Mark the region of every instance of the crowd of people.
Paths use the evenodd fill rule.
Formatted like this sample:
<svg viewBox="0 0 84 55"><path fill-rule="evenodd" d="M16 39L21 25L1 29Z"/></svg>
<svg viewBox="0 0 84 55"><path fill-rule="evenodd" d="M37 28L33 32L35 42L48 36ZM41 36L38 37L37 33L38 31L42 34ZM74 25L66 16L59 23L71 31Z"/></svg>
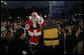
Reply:
<svg viewBox="0 0 84 55"><path fill-rule="evenodd" d="M21 53L21 51L24 50L22 53L24 54L28 53L29 54L34 54L32 53L33 51L31 49L30 43L28 42L28 38L26 37L28 37L25 29L25 25L26 21L22 20L18 22L17 21L13 22L7 21L8 22L1 21L1 38L0 36L1 42L1 54L8 54L13 53L13 55L15 50L15 52L19 52L20 55ZM73 16L72 15L71 20L65 19L51 20L53 19L49 20L44 20L46 21L46 26L44 27L50 26L48 25L47 24L53 24L57 25L57 28L63 33L62 38L63 36L63 42L61 43L64 43L64 47L62 48L64 48L64 52L66 52L66 54L83 54L83 19L80 19L80 20L76 18ZM15 47L13 47L13 46L17 46ZM12 46L11 48L11 44ZM60 52L59 53L60 55Z"/></svg>
<svg viewBox="0 0 84 55"><path fill-rule="evenodd" d="M65 42L63 43L65 43L65 47L63 48L67 49L63 51L66 51L66 54L78 54L76 53L80 54L81 53L83 54L83 48L82 50L83 46L82 44L83 44L83 19L78 19L74 16L72 16L70 20L68 19L64 19L54 20L50 20L46 22L52 23L56 23L54 24L58 25L58 27L64 34L64 38ZM82 43L80 46L81 46L81 50L80 48L79 50L80 47L78 47L79 43ZM79 52L80 52L80 53L79 53Z"/></svg>

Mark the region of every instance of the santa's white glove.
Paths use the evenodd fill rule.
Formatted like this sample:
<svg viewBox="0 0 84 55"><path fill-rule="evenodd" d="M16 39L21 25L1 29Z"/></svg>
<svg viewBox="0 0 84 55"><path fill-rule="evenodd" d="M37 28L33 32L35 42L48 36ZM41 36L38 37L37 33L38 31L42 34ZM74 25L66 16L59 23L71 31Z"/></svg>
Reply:
<svg viewBox="0 0 84 55"><path fill-rule="evenodd" d="M26 31L27 30L30 28L29 24L26 24L25 27Z"/></svg>
<svg viewBox="0 0 84 55"><path fill-rule="evenodd" d="M43 20L44 21L42 17L38 19L38 24L43 24Z"/></svg>

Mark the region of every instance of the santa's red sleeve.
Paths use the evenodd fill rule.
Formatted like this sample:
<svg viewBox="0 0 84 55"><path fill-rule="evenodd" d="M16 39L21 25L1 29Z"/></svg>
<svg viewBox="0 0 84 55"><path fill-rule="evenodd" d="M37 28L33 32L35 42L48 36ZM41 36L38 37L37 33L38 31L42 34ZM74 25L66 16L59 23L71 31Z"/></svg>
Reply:
<svg viewBox="0 0 84 55"><path fill-rule="evenodd" d="M25 28L27 31L30 27L30 20L28 20L25 24Z"/></svg>
<svg viewBox="0 0 84 55"><path fill-rule="evenodd" d="M29 24L29 19L25 24L25 25Z"/></svg>

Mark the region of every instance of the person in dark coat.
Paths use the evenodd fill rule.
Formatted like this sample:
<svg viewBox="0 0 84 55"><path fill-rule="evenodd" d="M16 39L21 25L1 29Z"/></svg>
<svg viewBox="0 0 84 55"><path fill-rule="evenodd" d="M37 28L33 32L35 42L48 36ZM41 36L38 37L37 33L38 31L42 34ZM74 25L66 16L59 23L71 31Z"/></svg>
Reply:
<svg viewBox="0 0 84 55"><path fill-rule="evenodd" d="M72 27L68 26L66 27L65 27L66 39L66 54L72 54L72 45L71 47L72 43L72 42L71 38L72 40L71 35L72 31L71 33L71 28Z"/></svg>
<svg viewBox="0 0 84 55"><path fill-rule="evenodd" d="M29 47L25 41L24 38L25 40L25 34L24 29L21 28L17 30L16 33L17 35L14 36L16 37L12 39L10 44L9 45L8 50L8 54L31 54L30 48Z"/></svg>
<svg viewBox="0 0 84 55"><path fill-rule="evenodd" d="M70 19L71 25L79 25L79 22L76 17L72 15L71 19L72 17L71 21Z"/></svg>
<svg viewBox="0 0 84 55"><path fill-rule="evenodd" d="M79 41L79 36L80 38L79 34L80 36L80 29L79 25L74 25L74 26L71 30L71 32L72 30L71 35L66 36L66 50L67 54L73 54L73 51L76 47Z"/></svg>
<svg viewBox="0 0 84 55"><path fill-rule="evenodd" d="M75 47L76 48L79 41L80 28L79 25L77 25L72 28L72 29L71 42L72 43L71 46L73 50L71 51L74 51ZM76 50L75 49L75 51L76 51ZM73 52L73 53L74 53L75 52ZM76 53L77 55L77 52Z"/></svg>
<svg viewBox="0 0 84 55"><path fill-rule="evenodd" d="M8 48L8 46L12 38L12 34L10 30L7 30L5 37L1 39L1 52L2 50L1 54L7 54Z"/></svg>

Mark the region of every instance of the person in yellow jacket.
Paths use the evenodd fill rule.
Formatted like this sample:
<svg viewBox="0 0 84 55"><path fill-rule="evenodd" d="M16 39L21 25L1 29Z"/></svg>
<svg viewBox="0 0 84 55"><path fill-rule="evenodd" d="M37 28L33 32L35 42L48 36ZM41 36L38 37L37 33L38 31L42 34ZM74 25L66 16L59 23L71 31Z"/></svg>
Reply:
<svg viewBox="0 0 84 55"><path fill-rule="evenodd" d="M42 53L46 54L48 53L51 54L61 54L59 53L63 54L63 47L62 43L63 45L62 36L62 32L59 30L57 25L52 23L53 24L47 24L45 28L44 26L42 33L43 33L43 44L44 48L43 46L42 48L44 52ZM62 42L61 43L61 41L62 41Z"/></svg>

